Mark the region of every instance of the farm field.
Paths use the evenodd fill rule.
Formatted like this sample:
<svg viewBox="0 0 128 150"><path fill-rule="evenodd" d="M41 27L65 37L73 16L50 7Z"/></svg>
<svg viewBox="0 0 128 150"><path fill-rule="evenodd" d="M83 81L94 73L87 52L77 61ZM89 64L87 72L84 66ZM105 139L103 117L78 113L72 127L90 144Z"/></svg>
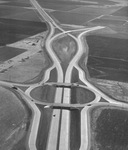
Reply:
<svg viewBox="0 0 128 150"><path fill-rule="evenodd" d="M1 63L10 59L20 54L25 52L27 50L16 48L15 48L4 46L5 47L0 47L0 63Z"/></svg>
<svg viewBox="0 0 128 150"><path fill-rule="evenodd" d="M81 25L83 25L81 24L86 25L87 22L92 23L91 21L96 20L94 19L99 19L105 16L106 15L108 16L112 14L122 8L122 6L118 5L120 6L114 6L116 5L109 7L103 7L105 6L100 7L99 5L94 7L95 6L87 5L89 6L84 5L82 6L77 7L79 8L75 8L67 11L59 10L56 9L56 10L49 13L50 16L58 20L60 22L58 23L67 24ZM113 23L112 20L111 22ZM100 25L100 22L99 23Z"/></svg>
<svg viewBox="0 0 128 150"><path fill-rule="evenodd" d="M126 109L122 110L120 108L116 107L109 106L109 108L104 106L97 106L99 107L95 108L90 111L91 117L91 121L92 137L91 142L92 140L91 146L91 150L101 150L105 149L107 150L107 147L109 147L109 150L116 150L119 148L125 150L127 150L128 145L127 141L128 131L127 133L128 128L127 124L128 120L128 113Z"/></svg>
<svg viewBox="0 0 128 150"><path fill-rule="evenodd" d="M46 24L45 23L37 22L28 21L22 20L23 21L19 20L11 19L0 18L0 33L1 31L0 38L0 46L3 46L7 44L13 43L20 40L36 34L47 30Z"/></svg>
<svg viewBox="0 0 128 150"><path fill-rule="evenodd" d="M101 6L108 5L113 5L117 4L117 2L105 0L90 0L92 1L89 0L85 1L87 0L83 1L79 1L65 0L55 0L54 3L63 5L67 4L65 5L97 5ZM43 6L42 0L38 0L39 3L42 4L42 8ZM51 0L47 0L47 4L48 3L54 2ZM46 2L45 0L44 2Z"/></svg>
<svg viewBox="0 0 128 150"><path fill-rule="evenodd" d="M90 35L86 37L89 48L89 56L87 65L89 72L91 78L95 78L111 80L126 82L128 82L128 77L127 79L128 73L127 69L128 63L128 59L127 55L128 51L127 52L128 43L128 39L113 38L100 36L96 35Z"/></svg>
<svg viewBox="0 0 128 150"><path fill-rule="evenodd" d="M94 19L93 21L89 22L89 23L85 23L85 26L87 24L89 26L90 25L94 25L92 26L96 25L107 26L109 27L114 26L119 26L119 27L124 25L126 22L125 20L120 20L116 19L118 20L114 19L105 19L102 18L98 19Z"/></svg>
<svg viewBox="0 0 128 150"><path fill-rule="evenodd" d="M118 16L127 17L128 19L128 6L127 6L125 7L124 7L120 9L112 14L114 16Z"/></svg>
<svg viewBox="0 0 128 150"><path fill-rule="evenodd" d="M0 5L9 6L23 7L31 7L30 3L28 2L27 1L27 0L25 1L27 2L23 1L25 2L19 1L20 2L16 1L11 1L13 0L9 1L5 1L4 3L0 3Z"/></svg>
<svg viewBox="0 0 128 150"><path fill-rule="evenodd" d="M41 1L40 0L40 5L44 8L56 10L63 11L69 11L73 9L77 9L76 8L80 7L80 5L70 5L69 3L69 5L64 2L62 4L62 0L61 2L55 2L51 1L49 2L43 1L45 2Z"/></svg>
<svg viewBox="0 0 128 150"><path fill-rule="evenodd" d="M78 14L67 12L56 11L49 13L54 17L62 24L69 24L80 25L84 24L84 23L89 21L99 16L100 15L95 14L91 15L92 14Z"/></svg>
<svg viewBox="0 0 128 150"><path fill-rule="evenodd" d="M32 9L28 9L24 7L19 7L0 5L0 33L1 31L0 38L0 46L3 46L7 44L13 43L15 42L23 39L36 34L47 30L47 27L45 23L40 20L36 12Z"/></svg>

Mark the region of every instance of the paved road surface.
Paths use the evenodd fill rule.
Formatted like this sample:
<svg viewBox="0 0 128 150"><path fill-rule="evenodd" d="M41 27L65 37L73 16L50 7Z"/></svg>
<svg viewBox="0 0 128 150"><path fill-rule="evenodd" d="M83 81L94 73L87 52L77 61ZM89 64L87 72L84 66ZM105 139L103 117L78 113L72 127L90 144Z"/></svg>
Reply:
<svg viewBox="0 0 128 150"><path fill-rule="evenodd" d="M81 139L80 150L87 150L89 145L89 124L88 119L89 117L88 112L89 108L93 105L100 105L103 103L99 102L101 97L108 101L111 105L123 107L128 107L128 105L122 102L118 102L104 94L103 92L98 89L87 80L85 73L78 64L78 60L79 61L84 52L87 52L87 50L84 46L83 41L85 35L89 32L106 28L102 26L99 26L88 28L82 26L77 29L73 30L65 31L50 17L38 3L36 0L30 0L31 3L36 10L42 18L44 20L48 23L49 27L49 33L45 42L45 46L48 53L51 59L52 59L53 65L45 71L44 79L38 83L34 84L24 84L12 83L0 81L0 86L5 86L11 88L20 94L26 103L32 111L33 116L32 119L28 134L28 138L26 144L27 149L32 150L37 150L36 143L39 125L40 123L40 116L42 115L38 108L36 104L43 105L45 109L49 108L53 109L53 115L57 117L50 118L51 122L50 129L47 142L47 146L46 150L70 150L70 119L71 121L70 115L70 111L75 110L79 110L81 114ZM59 59L52 48L53 41L60 38L61 36L66 34L75 40L76 44L78 47L76 54L70 62L68 66L64 75L60 60ZM54 103L48 103L40 102L32 98L30 94L32 90L38 87L44 85L57 86L55 96ZM83 104L71 104L70 99L70 94L71 88L77 86L87 89L91 91L95 94L95 98L92 102ZM71 83L72 72L74 67L78 70L79 78L85 85L80 85L76 83ZM55 67L57 71L57 82L47 82L50 78L50 73ZM16 86L25 86L29 88L24 92ZM58 28L62 33L55 34L55 28ZM79 31L78 37L73 36L72 32L73 33Z"/></svg>

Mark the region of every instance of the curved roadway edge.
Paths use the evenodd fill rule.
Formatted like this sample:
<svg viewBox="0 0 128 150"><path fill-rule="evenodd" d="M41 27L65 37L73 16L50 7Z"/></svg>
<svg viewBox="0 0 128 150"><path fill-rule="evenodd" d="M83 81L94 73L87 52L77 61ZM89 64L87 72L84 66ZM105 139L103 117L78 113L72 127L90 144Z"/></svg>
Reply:
<svg viewBox="0 0 128 150"><path fill-rule="evenodd" d="M32 118L30 127L27 138L27 144L26 144L29 150L37 150L36 146L36 142L37 136L39 125L41 113L38 108L35 104L36 103L33 103L29 97L25 95L23 91L19 89L18 91L17 91L28 105L32 111Z"/></svg>
<svg viewBox="0 0 128 150"><path fill-rule="evenodd" d="M88 88L93 92L95 93L96 97L92 103L90 104L95 104L96 103L100 100L101 96L113 105L117 105L121 107L128 107L128 103L127 105L121 102L118 102L110 98L103 93L90 83L87 80L84 71L78 66L78 62L80 58L84 51L85 51L82 43L82 39L85 34L92 31L97 30L104 28L105 27L99 26L95 27L76 30L71 31L65 31L57 25L54 21L43 9L38 3L36 0L30 0L30 1L34 7L45 21L49 24L50 28L50 31L45 43L46 48L53 61L53 66L46 71L45 74L44 79L39 83L31 85L29 84L22 84L12 83L1 81L0 80L0 85L4 85L14 89L14 85L27 86L29 86L25 93L21 90L20 89L16 89L17 91L22 97L31 109L33 114L30 127L26 145L29 150L37 150L36 145L36 141L40 119L41 114L34 101L30 96L30 94L31 90L43 84L48 80L50 75L50 71L54 68L58 69L57 70L58 78L57 82L60 83L64 82L66 83L70 83L71 81L71 75L73 67L74 67L78 70L79 74L79 78L86 86L86 88ZM62 116L61 114L61 110L59 109L54 109L53 111L53 115L50 128L49 135L47 143L47 150L57 150L59 144L59 150L66 150L70 149L70 130L70 111L68 110L62 110ZM69 64L68 68L67 68L65 76L65 80L64 81L63 71L60 64L59 60L55 54L52 49L52 44L53 40L63 34L67 34L72 37L76 41L78 48L78 50L76 54ZM84 105L78 104L80 105L76 105L70 104L70 89L65 87L64 91L64 95L61 93L63 92L62 88L57 88L55 98L55 102L49 107L53 107L53 105L57 106L58 105L60 107L65 105L66 107L70 106L75 107L84 107L81 112L81 145L80 150L87 150L88 148L89 143L88 120L88 116L87 112L89 108L88 104ZM83 31L77 38L73 36L73 35L69 33L75 31ZM58 29L63 32L54 36L54 32L55 28L59 28ZM62 94L63 96L63 102L62 99ZM61 135L58 137L59 133ZM60 122L60 118L61 120L61 125ZM98 104L95 105L99 105L99 102Z"/></svg>
<svg viewBox="0 0 128 150"><path fill-rule="evenodd" d="M90 107L84 107L84 109L82 109L81 114L81 143L80 150L87 150L88 146L88 142L89 144L88 139L88 132L89 134L88 129L88 116L87 112L89 108Z"/></svg>

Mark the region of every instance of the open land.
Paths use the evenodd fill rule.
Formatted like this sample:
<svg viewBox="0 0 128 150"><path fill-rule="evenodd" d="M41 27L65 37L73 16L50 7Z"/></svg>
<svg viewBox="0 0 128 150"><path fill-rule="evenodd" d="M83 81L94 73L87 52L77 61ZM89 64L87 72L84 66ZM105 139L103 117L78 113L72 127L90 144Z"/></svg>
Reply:
<svg viewBox="0 0 128 150"><path fill-rule="evenodd" d="M0 38L0 46L2 46L8 44L13 43L20 40L36 34L47 30L46 24L45 23L37 22L28 21L11 19L0 18L0 33L1 31Z"/></svg>
<svg viewBox="0 0 128 150"><path fill-rule="evenodd" d="M29 9L24 7L18 7L10 6L6 6L0 5L0 18L14 19L19 20L19 19L22 20L32 21L36 22L40 22L40 19L37 14L33 9Z"/></svg>
<svg viewBox="0 0 128 150"><path fill-rule="evenodd" d="M110 80L114 80L126 82L128 81L127 76L128 72L127 71L127 62L128 60L127 55L128 39L113 38L100 36L96 35L90 35L86 37L89 48L89 54L88 63L87 65L89 70L90 76L94 78L98 78Z"/></svg>
<svg viewBox="0 0 128 150"><path fill-rule="evenodd" d="M23 59L21 63L20 63L15 66L13 66L7 70L3 71L5 72L0 73L0 79L3 80L9 81L12 82L20 82L18 83L28 82L35 79L37 80L38 78L37 76L41 73L41 75L42 75L41 79L43 76L43 72L42 74L41 71L47 67L48 67L49 63L48 62L41 53L37 53L35 56L30 59L29 58L24 60Z"/></svg>
<svg viewBox="0 0 128 150"><path fill-rule="evenodd" d="M93 93L87 89L82 88L78 87L80 88L76 87L72 87L71 90L71 103L73 104L77 103L82 104L88 103L94 100L95 98L95 97L94 93Z"/></svg>
<svg viewBox="0 0 128 150"><path fill-rule="evenodd" d="M89 81L93 83L91 84L93 84L102 91L111 97L117 100L122 101L127 103L128 99L128 91L127 93L128 89L128 84L123 82L115 81L111 80L97 79L92 79Z"/></svg>
<svg viewBox="0 0 128 150"><path fill-rule="evenodd" d="M113 16L117 16L128 17L128 6L124 7L120 9L112 14Z"/></svg>
<svg viewBox="0 0 128 150"><path fill-rule="evenodd" d="M97 5L101 6L108 5L113 5L117 4L117 2L111 1L107 1L99 0L98 1L96 0L91 1L93 0L89 1L90 0L84 1L74 1L76 0L72 1L73 0L64 1L60 0L62 1L58 0L55 0L54 3L64 5ZM38 0L39 4L43 7L43 5L42 0ZM54 1L48 0L47 3L50 3Z"/></svg>
<svg viewBox="0 0 128 150"><path fill-rule="evenodd" d="M20 2L14 1L9 2L11 1L9 1L4 2L6 3L1 3L0 5L10 6L23 7L31 7L30 3L24 2L20 1L22 2L18 1Z"/></svg>
<svg viewBox="0 0 128 150"><path fill-rule="evenodd" d="M10 59L20 54L25 52L27 50L16 48L9 47L7 46L3 46L5 47L1 47L0 50L0 63L1 63Z"/></svg>
<svg viewBox="0 0 128 150"><path fill-rule="evenodd" d="M72 38L65 36L64 37L60 37L60 38L55 40L54 42L53 40L53 49L60 59L62 63L67 63L72 59L76 52L76 48L77 46L75 42Z"/></svg>
<svg viewBox="0 0 128 150"><path fill-rule="evenodd" d="M120 149L118 150L124 149L122 150L127 150L128 146L127 140L128 134L128 125L127 127L128 119L128 114L127 110L121 110L120 108L112 107L113 106L105 107L100 106L96 108L94 108L91 112L91 121L92 137L91 150L101 150L105 149L106 150L109 148L109 150L115 150Z"/></svg>
<svg viewBox="0 0 128 150"><path fill-rule="evenodd" d="M72 150L128 150L128 145L127 141L128 133L128 129L127 125L128 121L127 104L128 96L127 92L128 72L128 37L127 9L125 1L113 0L70 1L50 0L38 0L39 7L34 0L31 0L33 7L28 0L13 0L11 1L5 0L6 3L1 3L0 8L0 45L1 43L0 51L2 64L0 64L0 80L1 86L5 84L8 88L0 87L0 109L1 114L0 127L2 129L0 135L0 150L26 150L26 145L31 147L30 149L44 150L52 148L54 150L66 150L70 148ZM90 27L105 26L103 29L84 36L81 34L86 32L81 30L77 32L64 33L62 24L69 24L72 30L74 24L76 29L80 29L83 24L82 28L88 30L86 27ZM64 36L58 36L56 39L57 31L61 32ZM26 105L27 104L32 109L31 113ZM50 105L44 105L43 102L50 103ZM103 104L99 101L104 99ZM126 103L116 103L121 101ZM48 24L44 23L44 19ZM54 82L53 86L50 82ZM32 112L32 120L30 117ZM90 148L87 147L91 143ZM45 84L47 81L49 85ZM77 55L79 57L73 57Z"/></svg>
<svg viewBox="0 0 128 150"><path fill-rule="evenodd" d="M55 97L55 93L56 89L54 86L44 85L45 86L41 86L36 88L32 90L30 94L33 99L34 97L34 99L39 101L44 102L52 103Z"/></svg>
<svg viewBox="0 0 128 150"><path fill-rule="evenodd" d="M19 141L25 135L27 127L27 122L29 115L25 108L23 104L17 96L13 93L7 89L2 87L0 87L0 113L1 111L0 120L0 148L3 149L8 149L8 147L11 147Z"/></svg>

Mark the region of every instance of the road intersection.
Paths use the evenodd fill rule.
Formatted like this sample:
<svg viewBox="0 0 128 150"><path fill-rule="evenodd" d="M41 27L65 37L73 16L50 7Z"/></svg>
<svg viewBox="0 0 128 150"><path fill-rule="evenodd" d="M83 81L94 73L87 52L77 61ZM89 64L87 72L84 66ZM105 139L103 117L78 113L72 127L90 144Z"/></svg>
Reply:
<svg viewBox="0 0 128 150"><path fill-rule="evenodd" d="M115 106L124 107L128 107L128 104L121 102L115 100L106 95L89 82L86 77L85 73L78 64L78 62L85 51L87 53L87 49L83 45L83 39L86 34L93 31L98 30L105 28L106 27L100 26L93 27L87 28L81 28L73 30L66 31L59 26L44 10L38 3L36 0L30 0L30 1L35 9L48 24L50 30L45 42L45 46L48 53L53 63L52 66L45 71L44 78L39 83L31 84L25 84L15 83L0 81L0 85L3 86L8 87L18 92L30 108L32 111L32 118L27 140L27 144L26 146L28 150L37 150L36 142L37 138L38 130L40 122L41 113L36 105L37 104L43 105L45 109L49 108L53 109L53 116L57 116L51 119L50 131L49 132L46 150L68 150L70 146L70 111L76 109L81 110L81 143L80 150L87 150L89 145L89 134L88 111L91 105L95 105L106 104L99 102L101 97L105 99L109 103ZM52 45L55 40L60 38L61 36L66 34L74 39L78 47L76 54L70 62L67 68L64 76L63 70L59 59L52 48ZM36 88L45 85L56 86L56 91L54 101L54 103L44 103L32 98L30 93ZM73 86L75 87L79 87L90 90L94 93L95 97L96 98L89 103L81 104L71 104L70 99L71 95L70 91ZM71 83L71 80L73 68L77 69L79 75L79 79L85 84L81 85L76 83ZM57 82L48 82L51 72L55 67L57 71ZM24 86L29 88L24 92L17 86ZM55 29L60 29L61 33L55 34ZM71 33L80 32L78 36L76 37Z"/></svg>

